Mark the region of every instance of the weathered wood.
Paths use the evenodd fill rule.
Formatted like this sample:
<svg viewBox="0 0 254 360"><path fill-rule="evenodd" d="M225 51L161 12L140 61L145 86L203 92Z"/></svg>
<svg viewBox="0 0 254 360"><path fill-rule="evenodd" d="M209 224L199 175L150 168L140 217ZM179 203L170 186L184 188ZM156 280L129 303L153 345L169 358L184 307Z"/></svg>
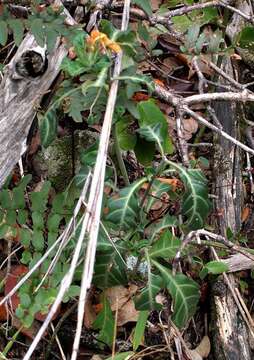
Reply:
<svg viewBox="0 0 254 360"><path fill-rule="evenodd" d="M0 187L2 186L15 165L20 159L22 152L22 146L26 140L30 127L43 96L47 92L55 78L59 72L61 63L67 52L66 48L59 38L56 42L54 50L47 56L48 64L46 72L41 76L35 78L21 77L17 72L15 67L17 62L24 53L29 50L34 50L46 57L46 50L38 47L33 36L28 34L19 47L15 55L11 61L6 67L4 73L4 77L0 85ZM64 10L68 20L68 24L74 24L75 22L70 16L66 10ZM56 0L55 4L61 4L61 0Z"/></svg>
<svg viewBox="0 0 254 360"><path fill-rule="evenodd" d="M43 96L46 93L59 71L60 65L66 53L66 49L61 45L59 39L53 52L48 57L48 69L42 76L35 78L31 78L19 77L16 72L15 67L16 63L25 51L35 49L39 49L32 35L27 35L18 50L15 56L10 63L5 71L4 79L2 81L0 89L0 107L1 111L0 120L0 186L2 186L6 178L10 173L15 165L19 161L22 150L22 145L26 139L30 127ZM41 51L45 53L45 50L41 49Z"/></svg>
<svg viewBox="0 0 254 360"><path fill-rule="evenodd" d="M215 208L222 214L218 218L217 227L219 235L226 236L226 232L229 227L235 233L239 231L241 223L240 219L241 211L241 174L239 149L224 138L215 135L217 141L214 159L215 179L215 194L217 195L215 203ZM240 313L230 289L224 284L225 291L221 293L213 292L212 301L212 309L213 337L212 336L215 358L219 360L252 360L252 355L250 345L248 329ZM239 138L239 134L236 103L217 102L214 106L218 120L221 122L224 131L236 138ZM224 71L233 77L233 70L229 59L225 59L222 65ZM237 286L233 275L228 275L233 288Z"/></svg>
<svg viewBox="0 0 254 360"><path fill-rule="evenodd" d="M251 269L254 268L254 261L253 261L242 254L235 254L230 257L222 260L228 267L228 271L226 272L234 272Z"/></svg>

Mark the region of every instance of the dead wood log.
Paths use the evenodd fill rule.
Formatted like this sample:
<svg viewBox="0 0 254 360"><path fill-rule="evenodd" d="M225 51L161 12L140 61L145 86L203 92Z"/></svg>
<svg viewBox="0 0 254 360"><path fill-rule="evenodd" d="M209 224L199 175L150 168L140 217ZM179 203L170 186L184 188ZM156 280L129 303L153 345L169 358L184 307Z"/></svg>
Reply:
<svg viewBox="0 0 254 360"><path fill-rule="evenodd" d="M64 45L59 38L52 52L47 56L46 49L38 47L32 34L27 34L10 63L6 67L3 80L0 85L0 182L0 187L4 184L5 180L21 157L23 144L26 140L29 130L37 110L44 95L48 90L59 72L61 63L67 52ZM47 70L37 77L26 76L22 76L18 70L17 65L24 54L31 52L31 50L41 55L43 61L45 62L47 57ZM75 22L65 9L64 11L68 19L68 23L74 25ZM55 4L61 4L61 1L57 0Z"/></svg>
<svg viewBox="0 0 254 360"><path fill-rule="evenodd" d="M233 272L231 273L244 270L248 270L254 268L254 261L248 258L242 254L235 254L226 259L222 259L222 260L228 267L228 273Z"/></svg>
<svg viewBox="0 0 254 360"><path fill-rule="evenodd" d="M220 235L225 236L228 228L235 232L239 231L241 223L240 221L241 209L241 174L239 149L224 138L216 135L216 146L214 158L215 180L215 191L216 197L215 206L218 211L222 212L222 216L218 217L217 229ZM213 292L212 303L212 315L213 341L215 358L221 360L251 360L253 357L250 346L249 331L240 313L233 296L226 284L224 286L225 290L221 293ZM239 136L238 123L236 107L235 103L218 102L214 106L218 120L221 121L224 130L232 136L238 138ZM233 77L233 70L229 59L225 59L223 63L223 70ZM236 286L233 274L228 276L233 288Z"/></svg>

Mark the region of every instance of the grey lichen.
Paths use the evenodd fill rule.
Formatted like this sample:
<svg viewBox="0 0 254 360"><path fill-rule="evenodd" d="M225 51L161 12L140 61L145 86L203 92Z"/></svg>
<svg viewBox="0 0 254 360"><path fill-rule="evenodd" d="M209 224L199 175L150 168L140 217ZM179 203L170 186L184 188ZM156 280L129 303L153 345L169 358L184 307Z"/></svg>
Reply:
<svg viewBox="0 0 254 360"><path fill-rule="evenodd" d="M74 147L72 136L68 135L57 139L48 147L46 149L42 149L36 156L33 162L34 169L38 175L51 181L53 187L58 191L63 191L67 187L73 176L73 169L75 174L80 170L80 152L93 144L98 136L97 133L86 130L79 130L74 132Z"/></svg>

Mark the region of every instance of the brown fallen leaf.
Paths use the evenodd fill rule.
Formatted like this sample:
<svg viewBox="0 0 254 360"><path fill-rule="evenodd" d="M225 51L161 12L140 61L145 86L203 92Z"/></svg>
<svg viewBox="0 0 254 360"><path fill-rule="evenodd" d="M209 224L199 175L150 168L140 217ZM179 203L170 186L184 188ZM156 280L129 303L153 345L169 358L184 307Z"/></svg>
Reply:
<svg viewBox="0 0 254 360"><path fill-rule="evenodd" d="M135 309L135 305L133 300L131 299L121 307L118 312L117 322L117 326L122 326L127 323L130 322L136 322L138 318L139 313L140 312Z"/></svg>
<svg viewBox="0 0 254 360"><path fill-rule="evenodd" d="M162 0L151 0L151 6L153 11L157 11L159 8L162 2Z"/></svg>
<svg viewBox="0 0 254 360"><path fill-rule="evenodd" d="M6 321L7 319L7 313L6 304L2 304L0 307L0 321ZM3 298L4 297L0 297L0 302Z"/></svg>
<svg viewBox="0 0 254 360"><path fill-rule="evenodd" d="M246 206L245 206L242 211L241 216L241 222L247 222L245 221L249 218L250 214L250 207Z"/></svg>
<svg viewBox="0 0 254 360"><path fill-rule="evenodd" d="M23 265L15 265L17 266L12 266L10 273L7 275L5 283L5 287L4 292L6 296L16 285L21 276L25 274L28 270L28 267L27 267ZM20 302L19 297L16 292L10 299L11 308L15 311L19 304Z"/></svg>
<svg viewBox="0 0 254 360"><path fill-rule="evenodd" d="M111 308L112 311L116 311L116 309L120 310L122 307L130 298L137 290L137 286L133 285L129 288L127 288L121 285L117 286L115 286L105 290L105 294L110 304Z"/></svg>
<svg viewBox="0 0 254 360"><path fill-rule="evenodd" d="M195 134L197 131L199 126L197 121L191 117L190 118L182 119L181 124L182 122L182 136L186 141L191 139L194 133ZM171 137L175 138L177 129L176 122L175 118L167 116L167 120L169 128L169 133Z"/></svg>
<svg viewBox="0 0 254 360"><path fill-rule="evenodd" d="M85 304L85 309L84 318L83 322L86 328L89 329L91 328L96 318L96 313L94 308L92 304L92 299L89 298L89 295Z"/></svg>

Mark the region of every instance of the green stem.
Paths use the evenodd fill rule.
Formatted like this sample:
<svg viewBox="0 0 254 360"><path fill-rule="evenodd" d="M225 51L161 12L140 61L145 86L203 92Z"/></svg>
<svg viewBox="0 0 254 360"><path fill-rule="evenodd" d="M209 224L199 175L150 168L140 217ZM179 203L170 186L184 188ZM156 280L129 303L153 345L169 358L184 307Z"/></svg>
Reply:
<svg viewBox="0 0 254 360"><path fill-rule="evenodd" d="M117 135L116 126L115 124L113 127L113 128L114 146L119 168L124 180L126 186L130 185L130 184L127 171L122 157L122 154L118 139Z"/></svg>
<svg viewBox="0 0 254 360"><path fill-rule="evenodd" d="M23 326L22 326L16 331L17 332L13 335L12 340L9 341L4 349L2 353L0 353L0 359L3 360L1 359L6 359L6 356L11 349L16 339L23 328Z"/></svg>
<svg viewBox="0 0 254 360"><path fill-rule="evenodd" d="M148 196L149 193L153 183L155 179L160 173L164 167L165 166L165 162L164 157L163 158L158 167L157 166L157 170L156 172L153 176L149 183L144 195L141 201L140 205L140 209L142 209L147 196Z"/></svg>

